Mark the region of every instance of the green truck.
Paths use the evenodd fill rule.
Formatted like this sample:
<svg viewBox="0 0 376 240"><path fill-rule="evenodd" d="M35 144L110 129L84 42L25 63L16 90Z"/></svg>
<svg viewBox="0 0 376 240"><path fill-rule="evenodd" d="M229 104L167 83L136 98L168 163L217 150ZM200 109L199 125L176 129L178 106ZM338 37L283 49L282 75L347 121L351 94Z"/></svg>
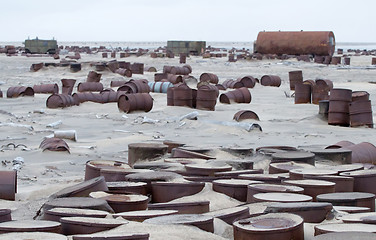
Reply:
<svg viewBox="0 0 376 240"><path fill-rule="evenodd" d="M25 51L26 53L30 53L45 54L45 53L54 54L57 52L58 48L57 41L55 40L44 40L36 38L37 39L29 39L25 40L24 44L25 46Z"/></svg>
<svg viewBox="0 0 376 240"><path fill-rule="evenodd" d="M169 51L176 55L183 53L190 55L201 55L205 52L206 46L206 42L204 41L168 41L167 44L167 51Z"/></svg>

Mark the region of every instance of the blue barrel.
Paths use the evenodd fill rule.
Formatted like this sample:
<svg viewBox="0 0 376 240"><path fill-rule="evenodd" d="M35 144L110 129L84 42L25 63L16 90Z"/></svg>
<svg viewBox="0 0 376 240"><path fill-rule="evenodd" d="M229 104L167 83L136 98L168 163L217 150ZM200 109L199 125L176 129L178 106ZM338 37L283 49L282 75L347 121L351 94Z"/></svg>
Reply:
<svg viewBox="0 0 376 240"><path fill-rule="evenodd" d="M150 86L150 90L151 92L162 93L167 93L167 89L174 86L173 85L173 84L169 82L148 82L149 88Z"/></svg>

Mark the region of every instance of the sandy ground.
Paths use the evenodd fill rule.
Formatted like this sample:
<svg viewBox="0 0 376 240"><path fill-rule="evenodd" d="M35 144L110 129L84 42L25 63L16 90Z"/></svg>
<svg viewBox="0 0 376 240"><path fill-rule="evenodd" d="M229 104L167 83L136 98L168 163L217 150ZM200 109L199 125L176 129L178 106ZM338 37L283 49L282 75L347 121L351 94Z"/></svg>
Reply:
<svg viewBox="0 0 376 240"><path fill-rule="evenodd" d="M11 86L31 86L43 83L58 83L61 88L61 78L73 78L80 82L84 82L89 71L94 69L89 65L89 61L103 61L100 54L87 55L82 54L83 69L77 73L72 73L65 67L45 67L37 72L29 72L30 64L41 62L59 62L50 58L8 57L0 53L0 88L5 96L0 101L0 158L3 163L0 170L11 170L13 158L20 157L24 158L24 163L18 174L18 190L16 202L0 201L0 207L13 208L13 219L30 219L49 195L66 186L83 180L86 161L96 159L127 161L128 143L173 140L194 146L216 148L224 146L246 146L254 148L269 145L287 145L295 147L317 145L324 146L343 140L349 140L355 143L366 141L376 144L375 130L363 127L357 128L330 126L318 114L318 105L308 104L294 104L294 98L285 97L292 94L289 89L288 71L303 70L304 80L321 78L333 80L335 88L343 88L368 91L375 110L376 84L368 83L376 80L376 68L364 69L371 64L371 56L363 56L351 57L351 68L299 62L294 59L285 61L277 60L249 61L243 60L230 64L226 58L204 59L200 57L189 57L186 62L193 67L192 75L198 79L201 73L208 72L217 74L221 82L227 79L249 75L259 78L267 74L279 75L283 82L280 88L257 85L251 90L252 100L250 104L237 104L225 105L218 102L215 111L199 111L198 121L188 120L177 122L172 119L197 110L184 107L167 107L165 94L153 93L154 103L153 109L148 113L141 112L126 114L119 111L116 103L100 104L87 102L78 106L62 109L46 109L46 100L49 95L37 94L33 97L22 97L14 99L6 99L6 90ZM42 152L38 147L43 138L53 133L55 129L47 128L46 124L62 120L59 130L77 130L77 142L67 140L71 150L70 154L63 152ZM242 128L225 126L208 123L209 120L232 121L233 115L240 110L252 110L258 114L263 131L254 131L248 132ZM179 65L179 59L153 59L148 56L132 57L120 60L144 63L148 66L155 66L160 73L164 65ZM126 80L121 76L105 70L101 81L106 89L112 80ZM143 75L134 75L133 79L143 79L154 80L154 73L147 72ZM143 117L159 120L156 124L142 123ZM10 143L23 144L27 147L9 148L5 146ZM21 124L25 126L3 126L9 123ZM222 154L216 158L229 158L228 154ZM34 110L44 110L44 114L39 112Z"/></svg>

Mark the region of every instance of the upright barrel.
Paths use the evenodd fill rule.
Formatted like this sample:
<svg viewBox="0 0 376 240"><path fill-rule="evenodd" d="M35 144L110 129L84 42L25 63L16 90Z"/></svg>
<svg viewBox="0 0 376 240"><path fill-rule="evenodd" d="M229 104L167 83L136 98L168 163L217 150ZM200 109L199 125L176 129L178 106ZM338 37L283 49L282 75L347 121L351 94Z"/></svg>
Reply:
<svg viewBox="0 0 376 240"><path fill-rule="evenodd" d="M349 106L351 102L352 98L352 90L346 89L332 89L330 93L329 104L328 120L328 124L332 125L349 126L350 124Z"/></svg>

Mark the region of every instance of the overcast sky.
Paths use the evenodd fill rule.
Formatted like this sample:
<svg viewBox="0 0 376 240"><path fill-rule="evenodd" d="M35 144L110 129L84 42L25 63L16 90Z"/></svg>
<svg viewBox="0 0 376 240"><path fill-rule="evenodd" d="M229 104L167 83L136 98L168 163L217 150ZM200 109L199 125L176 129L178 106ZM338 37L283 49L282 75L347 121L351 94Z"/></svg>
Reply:
<svg viewBox="0 0 376 240"><path fill-rule="evenodd" d="M52 39L53 37L59 41L155 41L180 40L233 41L252 41L256 39L259 31L289 30L326 31L330 30L334 32L337 42L376 42L375 18L376 0L360 0L356 1L344 0L248 0L84 0L2 0L0 18L1 27L0 36L0 41L22 41L28 38Z"/></svg>

